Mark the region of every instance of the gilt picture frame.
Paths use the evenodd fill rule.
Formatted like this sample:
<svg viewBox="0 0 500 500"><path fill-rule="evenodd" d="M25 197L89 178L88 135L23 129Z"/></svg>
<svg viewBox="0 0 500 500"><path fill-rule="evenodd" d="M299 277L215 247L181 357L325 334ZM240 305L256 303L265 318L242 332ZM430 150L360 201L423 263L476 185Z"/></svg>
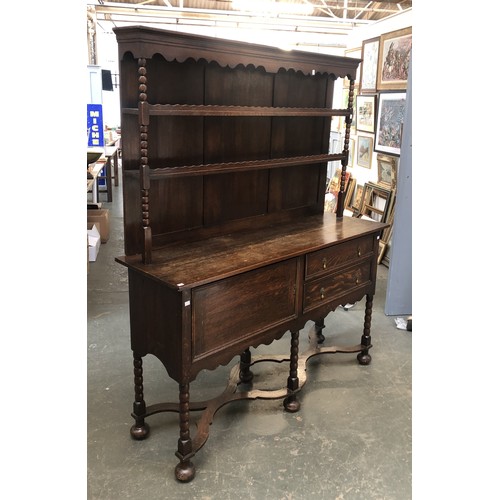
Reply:
<svg viewBox="0 0 500 500"><path fill-rule="evenodd" d="M407 86L408 73L412 44L412 26L406 28L387 33L380 36L377 77L377 90L405 90Z"/></svg>
<svg viewBox="0 0 500 500"><path fill-rule="evenodd" d="M398 158L394 156L383 154L377 154L378 180L379 184L392 189L396 188L397 181L398 163Z"/></svg>
<svg viewBox="0 0 500 500"><path fill-rule="evenodd" d="M358 166L370 169L372 164L373 142L373 137L361 135L358 134L357 139L357 164Z"/></svg>

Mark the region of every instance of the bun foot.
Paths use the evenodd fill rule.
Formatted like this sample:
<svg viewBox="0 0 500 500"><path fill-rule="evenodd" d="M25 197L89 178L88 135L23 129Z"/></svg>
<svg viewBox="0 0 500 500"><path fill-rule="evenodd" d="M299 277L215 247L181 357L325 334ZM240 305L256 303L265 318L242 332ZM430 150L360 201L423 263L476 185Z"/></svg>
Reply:
<svg viewBox="0 0 500 500"><path fill-rule="evenodd" d="M325 336L322 334L322 330L325 328L324 319L322 319L317 321L316 320L314 328L316 335L316 340L318 344L322 344L325 340Z"/></svg>
<svg viewBox="0 0 500 500"><path fill-rule="evenodd" d="M317 343L320 344L324 343L325 339L325 336L319 331L320 332L316 332Z"/></svg>
<svg viewBox="0 0 500 500"><path fill-rule="evenodd" d="M296 399L295 395L285 398L283 404L286 411L292 413L296 412L300 410L300 402Z"/></svg>
<svg viewBox="0 0 500 500"><path fill-rule="evenodd" d="M188 482L192 480L195 476L195 467L191 461L181 462L175 467L175 475L177 480L181 482Z"/></svg>
<svg viewBox="0 0 500 500"><path fill-rule="evenodd" d="M371 362L371 355L367 353L366 354L361 352L361 353L358 354L357 357L359 364L364 365L369 365Z"/></svg>
<svg viewBox="0 0 500 500"><path fill-rule="evenodd" d="M149 426L146 422L141 426L133 425L130 430L130 433L133 438L137 440L141 440L147 438L149 434L150 430Z"/></svg>
<svg viewBox="0 0 500 500"><path fill-rule="evenodd" d="M240 381L243 383L247 383L247 384L252 382L254 375L252 371L248 370L249 371L245 371L241 370L239 374Z"/></svg>

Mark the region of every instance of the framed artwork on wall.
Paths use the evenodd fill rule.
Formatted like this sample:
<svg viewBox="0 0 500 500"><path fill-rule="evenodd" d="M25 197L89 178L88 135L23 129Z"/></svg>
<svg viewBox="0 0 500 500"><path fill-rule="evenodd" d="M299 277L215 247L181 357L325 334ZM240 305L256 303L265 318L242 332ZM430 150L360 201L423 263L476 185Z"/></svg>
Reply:
<svg viewBox="0 0 500 500"><path fill-rule="evenodd" d="M355 144L355 140L353 139L349 139L349 148L348 165L349 167L353 167L354 165L354 158Z"/></svg>
<svg viewBox="0 0 500 500"><path fill-rule="evenodd" d="M355 47L357 48L346 49L344 52L344 56L347 57L352 58L361 59L362 49L362 47ZM355 81L357 86L359 85L360 79L361 64L357 66ZM349 82L348 78L344 78L344 87L349 87Z"/></svg>
<svg viewBox="0 0 500 500"><path fill-rule="evenodd" d="M362 42L362 58L363 60L361 64L360 90L362 93L369 92L375 92L377 89L377 79L378 63L379 45L380 39L377 37Z"/></svg>
<svg viewBox="0 0 500 500"><path fill-rule="evenodd" d="M405 90L407 86L408 73L412 44L412 27L408 27L403 29L380 35L378 63L377 82L377 90Z"/></svg>
<svg viewBox="0 0 500 500"><path fill-rule="evenodd" d="M357 162L358 166L367 168L371 168L372 157L373 147L373 137L368 136L358 135L357 138Z"/></svg>
<svg viewBox="0 0 500 500"><path fill-rule="evenodd" d="M377 122L374 150L378 152L400 155L401 143L406 101L406 92L397 93L389 92L381 92L378 99Z"/></svg>
<svg viewBox="0 0 500 500"><path fill-rule="evenodd" d="M358 131L373 133L375 132L376 114L376 95L358 95L356 98L356 127Z"/></svg>
<svg viewBox="0 0 500 500"><path fill-rule="evenodd" d="M397 179L398 159L397 157L387 155L383 154L377 154L378 176L378 182L379 184L392 189L396 188Z"/></svg>

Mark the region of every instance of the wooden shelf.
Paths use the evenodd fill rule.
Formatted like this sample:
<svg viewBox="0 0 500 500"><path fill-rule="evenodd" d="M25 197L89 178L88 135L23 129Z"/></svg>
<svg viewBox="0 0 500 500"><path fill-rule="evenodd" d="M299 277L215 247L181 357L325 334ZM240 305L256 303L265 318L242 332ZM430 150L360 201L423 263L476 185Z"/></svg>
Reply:
<svg viewBox="0 0 500 500"><path fill-rule="evenodd" d="M345 156L342 153L338 154L326 154L273 159L247 161L211 164L182 166L150 169L149 174L150 179L154 179L205 175L213 175L233 172L258 170L287 167L302 165L323 163L324 162L342 160Z"/></svg>
<svg viewBox="0 0 500 500"><path fill-rule="evenodd" d="M245 116L258 117L270 117L274 116L285 117L308 117L349 116L353 113L348 109L312 108L297 108L257 106L234 106L200 105L164 104L150 104L146 102L141 104L139 108L124 108L123 113L128 114L135 115L139 114L143 115L178 116L214 116L241 117Z"/></svg>

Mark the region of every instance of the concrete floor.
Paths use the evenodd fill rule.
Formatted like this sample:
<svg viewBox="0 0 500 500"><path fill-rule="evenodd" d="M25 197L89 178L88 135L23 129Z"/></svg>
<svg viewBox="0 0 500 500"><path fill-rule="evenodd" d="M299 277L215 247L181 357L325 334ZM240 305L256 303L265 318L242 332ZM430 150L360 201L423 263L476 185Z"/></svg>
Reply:
<svg viewBox="0 0 500 500"><path fill-rule="evenodd" d="M342 499L406 500L412 498L412 334L396 328L395 318L383 314L388 270L380 265L372 319L372 364L364 367L358 364L355 355L343 354L324 355L309 360L307 381L299 395L301 410L294 414L283 412L282 400L262 400L234 402L220 409L211 427L208 441L193 459L196 469L195 480L185 484L177 482L174 475L178 434L178 417L176 413L161 413L148 418L151 434L145 441L134 441L129 434L134 393L132 356L129 343L127 271L113 259L123 253L123 223L121 182L119 187L113 187L113 203L102 202L102 207L110 209L111 239L101 246L96 262L91 262L88 277L88 500L145 499L233 500L242 498L279 500ZM340 308L325 318L325 345L358 344L363 329L364 303L358 303L347 311ZM144 393L147 404L178 400L178 384L169 378L160 362L151 355L144 358ZM218 395L224 388L233 363L210 372L202 372L191 386L192 401ZM281 388L287 376L286 365L270 363L255 369L254 388ZM288 332L281 340L251 351L256 354L288 354L290 337ZM300 334L301 349L306 348L311 322ZM192 412L192 421L199 414Z"/></svg>

